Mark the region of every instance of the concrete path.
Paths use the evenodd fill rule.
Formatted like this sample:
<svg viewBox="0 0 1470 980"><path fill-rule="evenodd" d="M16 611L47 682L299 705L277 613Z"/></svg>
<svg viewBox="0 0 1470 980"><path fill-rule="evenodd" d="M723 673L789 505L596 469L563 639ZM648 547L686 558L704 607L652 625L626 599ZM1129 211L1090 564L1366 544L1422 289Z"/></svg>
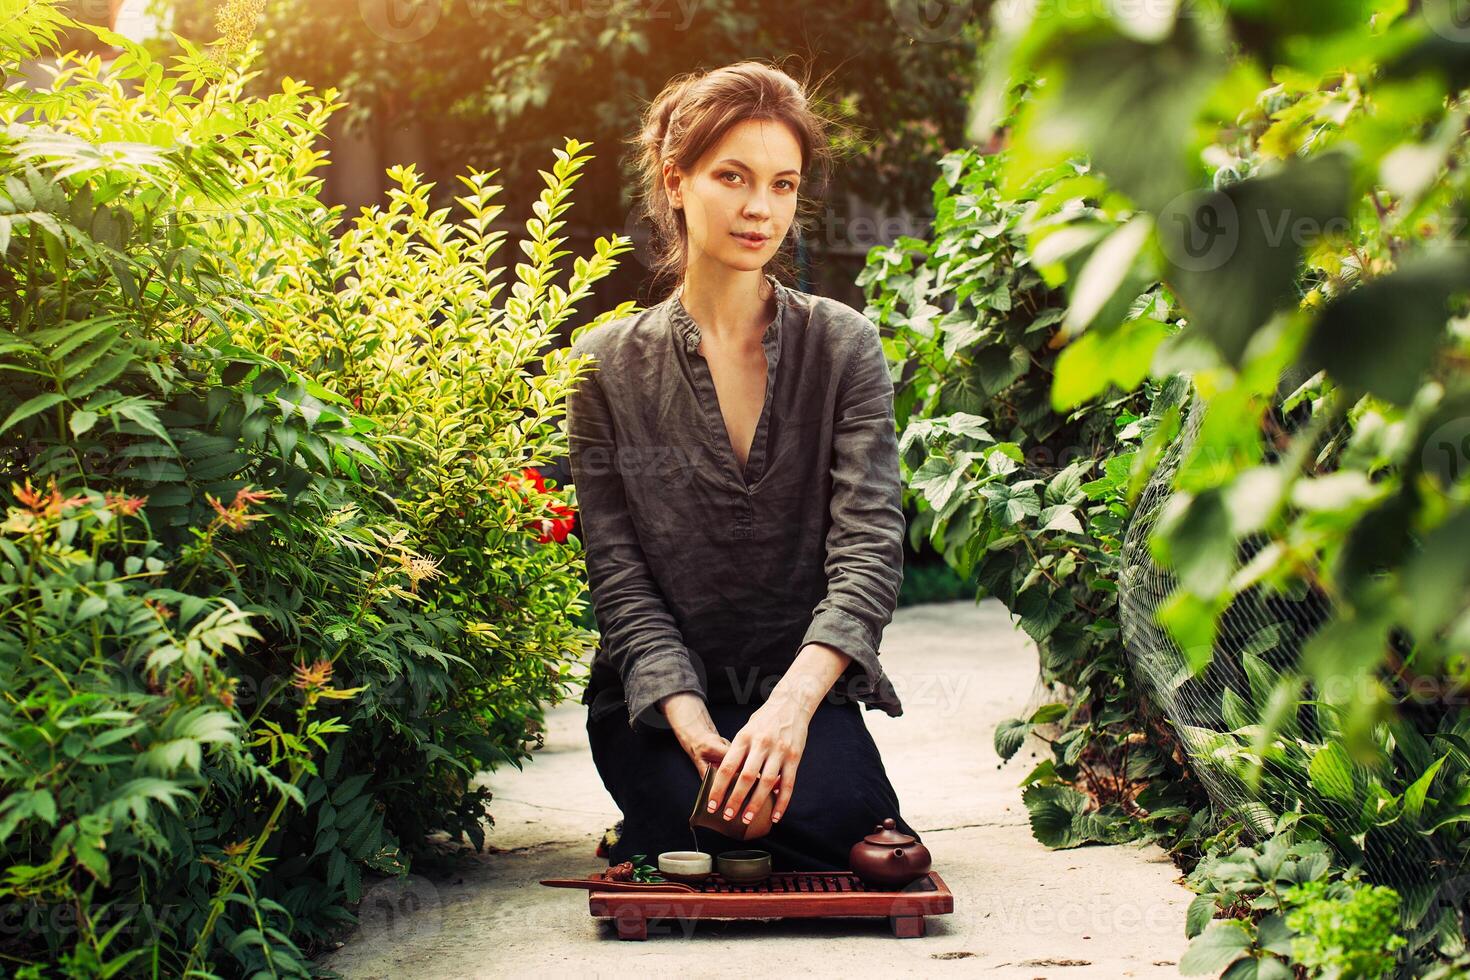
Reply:
<svg viewBox="0 0 1470 980"><path fill-rule="evenodd" d="M487 777L494 794L493 852L477 857L449 879L415 876L372 886L364 897L361 928L322 963L351 979L643 975L748 978L768 971L856 976L893 975L1077 978L1176 977L1189 892L1177 882L1180 873L1158 847L1090 847L1051 852L1032 839L1017 784L1043 746L1029 744L1004 768L991 747L994 723L1038 702L1036 649L997 602L989 600L901 608L884 636L883 660L906 709L901 719L864 710L907 818L924 837L937 869L956 896L953 914L928 917L926 937L896 940L881 919L651 922L647 941L619 941L612 923L589 916L586 892L539 886L541 878L587 875L606 865L593 855L599 835L619 816L586 750L585 707L570 702L548 712L547 744L523 770L507 769Z"/></svg>

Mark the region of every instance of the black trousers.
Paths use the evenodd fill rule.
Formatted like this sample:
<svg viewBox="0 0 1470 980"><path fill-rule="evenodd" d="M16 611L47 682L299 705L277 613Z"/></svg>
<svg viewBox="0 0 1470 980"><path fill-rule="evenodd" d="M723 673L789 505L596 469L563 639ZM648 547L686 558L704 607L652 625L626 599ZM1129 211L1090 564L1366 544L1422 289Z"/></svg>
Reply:
<svg viewBox="0 0 1470 980"><path fill-rule="evenodd" d="M624 815L620 840L610 849L609 864L618 864L642 853L652 865L662 851L692 849L698 841L698 849L715 855L730 850L757 848L771 852L774 871L824 871L849 870L849 849L885 818L893 817L899 830L922 840L900 815L899 803L857 702L825 699L812 716L791 802L768 836L741 842L704 827L690 829L689 819L701 782L699 773L670 730L636 734L628 724L625 710L586 723L592 755L604 784ZM732 740L760 704L710 704L709 710L718 732Z"/></svg>

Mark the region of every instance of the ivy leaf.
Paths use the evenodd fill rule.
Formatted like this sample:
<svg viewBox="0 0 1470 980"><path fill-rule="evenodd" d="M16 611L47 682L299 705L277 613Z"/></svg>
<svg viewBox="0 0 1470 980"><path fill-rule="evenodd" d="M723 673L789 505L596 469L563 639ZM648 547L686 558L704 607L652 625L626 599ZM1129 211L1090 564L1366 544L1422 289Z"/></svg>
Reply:
<svg viewBox="0 0 1470 980"><path fill-rule="evenodd" d="M1027 518L1037 516L1040 512L1040 501L1036 493L1029 487L996 483L985 488L983 492L987 498L989 513L995 521L1005 527L1015 526Z"/></svg>
<svg viewBox="0 0 1470 980"><path fill-rule="evenodd" d="M1086 497L1082 487L1082 477L1093 465L1093 460L1078 460L1055 474L1047 484L1043 496L1045 504L1077 504Z"/></svg>
<svg viewBox="0 0 1470 980"><path fill-rule="evenodd" d="M1053 590L1045 584L1031 586L1017 596L1013 611L1020 619L1020 626L1039 644L1052 633L1068 612L1075 608L1075 600L1068 589Z"/></svg>
<svg viewBox="0 0 1470 980"><path fill-rule="evenodd" d="M980 389L992 396L999 394L1027 373L1031 365L1029 355L1024 347L1017 345L1007 349L999 346L992 346L977 353L974 359L974 373Z"/></svg>
<svg viewBox="0 0 1470 980"><path fill-rule="evenodd" d="M964 464L958 465L941 456L930 456L910 478L910 488L920 492L929 506L937 511L943 510L957 489L966 467Z"/></svg>
<svg viewBox="0 0 1470 980"><path fill-rule="evenodd" d="M1048 508L1040 516L1043 530L1054 530L1080 534L1084 532L1075 508L1064 504L1059 504Z"/></svg>

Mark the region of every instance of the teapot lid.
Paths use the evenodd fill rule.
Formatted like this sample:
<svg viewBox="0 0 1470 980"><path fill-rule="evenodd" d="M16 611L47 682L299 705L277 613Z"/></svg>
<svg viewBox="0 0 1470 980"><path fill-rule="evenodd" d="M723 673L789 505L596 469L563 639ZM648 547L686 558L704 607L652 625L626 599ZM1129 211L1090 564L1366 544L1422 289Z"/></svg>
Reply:
<svg viewBox="0 0 1470 980"><path fill-rule="evenodd" d="M915 839L911 836L896 830L896 821L892 818L885 818L879 825L875 825L874 832L866 836L864 840L869 843L892 846L911 844Z"/></svg>

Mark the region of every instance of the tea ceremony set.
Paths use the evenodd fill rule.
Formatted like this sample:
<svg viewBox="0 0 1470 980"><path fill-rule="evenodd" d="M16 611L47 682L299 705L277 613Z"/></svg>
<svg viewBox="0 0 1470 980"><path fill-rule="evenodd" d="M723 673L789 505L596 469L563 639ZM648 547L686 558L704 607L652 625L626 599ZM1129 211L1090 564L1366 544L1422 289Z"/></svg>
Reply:
<svg viewBox="0 0 1470 980"><path fill-rule="evenodd" d="M613 919L620 940L646 940L649 919L759 919L813 917L887 917L894 937L913 938L925 935L925 916L953 912L953 894L932 867L930 853L922 843L896 829L895 819L887 818L849 849L849 871L773 872L770 852L757 849L729 850L714 857L700 850L670 850L657 855L657 875L628 861L585 878L542 879L541 885L588 889L590 916ZM771 829L771 798L748 825L705 810L716 770L712 765L707 771L689 821L690 828L705 827L738 841L757 840Z"/></svg>

